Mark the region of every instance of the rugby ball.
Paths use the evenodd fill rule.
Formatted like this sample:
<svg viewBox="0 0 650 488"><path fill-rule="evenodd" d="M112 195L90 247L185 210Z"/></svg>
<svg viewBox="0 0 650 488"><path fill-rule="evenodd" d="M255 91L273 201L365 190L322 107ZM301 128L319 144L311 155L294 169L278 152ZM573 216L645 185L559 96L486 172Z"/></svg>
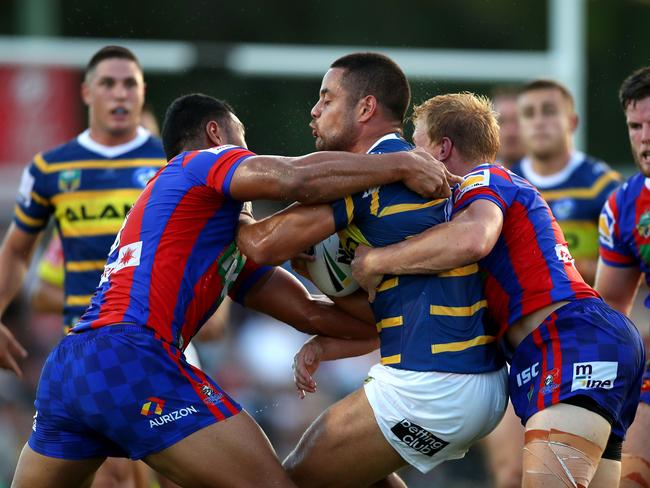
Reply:
<svg viewBox="0 0 650 488"><path fill-rule="evenodd" d="M335 234L317 244L308 252L316 258L311 262L307 262L307 268L309 272L313 283L325 294L330 296L339 297L345 296L351 294L359 288L358 284L352 277L351 262L351 258L341 245L338 235Z"/></svg>

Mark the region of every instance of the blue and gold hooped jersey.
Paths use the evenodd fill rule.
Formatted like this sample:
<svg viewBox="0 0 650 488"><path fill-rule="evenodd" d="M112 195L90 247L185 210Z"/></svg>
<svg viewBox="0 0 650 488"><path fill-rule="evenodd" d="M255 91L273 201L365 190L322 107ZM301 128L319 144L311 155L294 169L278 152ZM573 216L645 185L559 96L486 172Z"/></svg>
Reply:
<svg viewBox="0 0 650 488"><path fill-rule="evenodd" d="M525 178L537 188L551 209L553 215L562 229L572 255L575 259L598 259L598 223L600 212L608 197L621 183L620 175L603 162L594 159L580 152L574 152L567 166L558 174L547 176L540 176L532 171L530 159L525 158L511 168L512 172Z"/></svg>
<svg viewBox="0 0 650 488"><path fill-rule="evenodd" d="M493 334L487 330L486 302L476 263L468 266L436 275L387 276L378 288L376 299L372 306L381 343L381 363L396 368L418 371L435 371L459 373L478 373L496 370L501 366ZM451 208L449 199L428 200L407 189L401 182L370 189L331 203L336 227L345 250L352 257L359 242L372 247L386 246L404 240L433 226L449 220ZM385 153L409 150L413 148L397 134L388 134L375 143L368 153Z"/></svg>
<svg viewBox="0 0 650 488"><path fill-rule="evenodd" d="M54 216L62 242L65 266L64 290L65 294L64 315L64 326L71 327L87 308L98 284L111 246L126 214L150 178L166 163L161 142L140 127L137 136L130 142L114 147L101 146L91 139L88 131L60 146L49 151L37 154L24 171L20 185L14 219L17 226L28 233L41 232L46 227L50 217Z"/></svg>

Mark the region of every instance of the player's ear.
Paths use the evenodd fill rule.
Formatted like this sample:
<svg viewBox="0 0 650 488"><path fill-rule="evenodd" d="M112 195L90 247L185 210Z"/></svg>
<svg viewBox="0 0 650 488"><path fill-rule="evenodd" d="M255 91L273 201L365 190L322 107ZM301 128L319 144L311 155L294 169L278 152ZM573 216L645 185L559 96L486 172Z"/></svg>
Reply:
<svg viewBox="0 0 650 488"><path fill-rule="evenodd" d="M205 135L211 147L222 145L224 143L222 139L222 132L220 127L216 120L211 120L206 123L205 130Z"/></svg>
<svg viewBox="0 0 650 488"><path fill-rule="evenodd" d="M89 106L91 102L91 100L90 89L87 81L85 81L81 84L80 93L81 93L81 97L85 105Z"/></svg>
<svg viewBox="0 0 650 488"><path fill-rule="evenodd" d="M443 137L437 145L437 153L433 156L442 161L447 160L451 155L454 145L452 140L448 137Z"/></svg>
<svg viewBox="0 0 650 488"><path fill-rule="evenodd" d="M578 114L574 112L570 117L570 128L572 133L575 132L579 124L579 118Z"/></svg>
<svg viewBox="0 0 650 488"><path fill-rule="evenodd" d="M376 113L377 109L377 101L375 97L371 95L368 95L360 100L357 105L358 114L358 118L359 122L366 122Z"/></svg>

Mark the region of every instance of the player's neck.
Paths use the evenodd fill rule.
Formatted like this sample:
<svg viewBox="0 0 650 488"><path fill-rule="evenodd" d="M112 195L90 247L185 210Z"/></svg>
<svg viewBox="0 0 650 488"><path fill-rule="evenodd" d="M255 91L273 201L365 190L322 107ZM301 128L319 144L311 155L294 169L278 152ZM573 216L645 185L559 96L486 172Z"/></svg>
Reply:
<svg viewBox="0 0 650 488"><path fill-rule="evenodd" d="M531 163L531 168L533 172L540 176L548 176L556 174L563 170L570 162L572 151L568 148L567 150L552 156L542 158L533 156L529 156Z"/></svg>
<svg viewBox="0 0 650 488"><path fill-rule="evenodd" d="M101 145L110 147L125 144L131 141L137 137L137 127L130 131L119 134L114 134L91 127L89 128L90 138L95 142Z"/></svg>

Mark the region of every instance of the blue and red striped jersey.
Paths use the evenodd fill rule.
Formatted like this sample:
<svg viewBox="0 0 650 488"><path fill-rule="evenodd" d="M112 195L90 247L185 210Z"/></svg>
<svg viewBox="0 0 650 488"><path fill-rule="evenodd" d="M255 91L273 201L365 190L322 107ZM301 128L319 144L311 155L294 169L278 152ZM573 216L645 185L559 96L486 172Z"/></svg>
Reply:
<svg viewBox="0 0 650 488"><path fill-rule="evenodd" d="M489 311L500 327L500 334L504 333L508 326L525 316L555 302L599 296L592 288L586 284L576 269L563 234L550 209L539 193L530 183L501 166L486 164L479 166L466 175L462 184L455 189L453 214L458 212L477 200L484 199L491 201L501 209L504 218L502 231L493 249L479 264L487 274L485 288Z"/></svg>
<svg viewBox="0 0 650 488"><path fill-rule="evenodd" d="M254 154L246 149L235 146L220 146L212 149L182 153L173 159L152 178L128 214L111 248L100 283L89 308L74 328L74 332L119 323L133 323L151 328L165 341L182 349L228 294L240 303L252 285L271 268L257 265L241 254L235 244L235 233L243 203L232 199L229 192L232 176L240 163Z"/></svg>
<svg viewBox="0 0 650 488"><path fill-rule="evenodd" d="M633 176L621 187L613 193L605 204L600 215L599 230L600 257L608 265L618 267L638 267L646 277L646 281L650 283L650 179L644 177L640 172ZM650 306L650 296L646 301L646 306Z"/></svg>

